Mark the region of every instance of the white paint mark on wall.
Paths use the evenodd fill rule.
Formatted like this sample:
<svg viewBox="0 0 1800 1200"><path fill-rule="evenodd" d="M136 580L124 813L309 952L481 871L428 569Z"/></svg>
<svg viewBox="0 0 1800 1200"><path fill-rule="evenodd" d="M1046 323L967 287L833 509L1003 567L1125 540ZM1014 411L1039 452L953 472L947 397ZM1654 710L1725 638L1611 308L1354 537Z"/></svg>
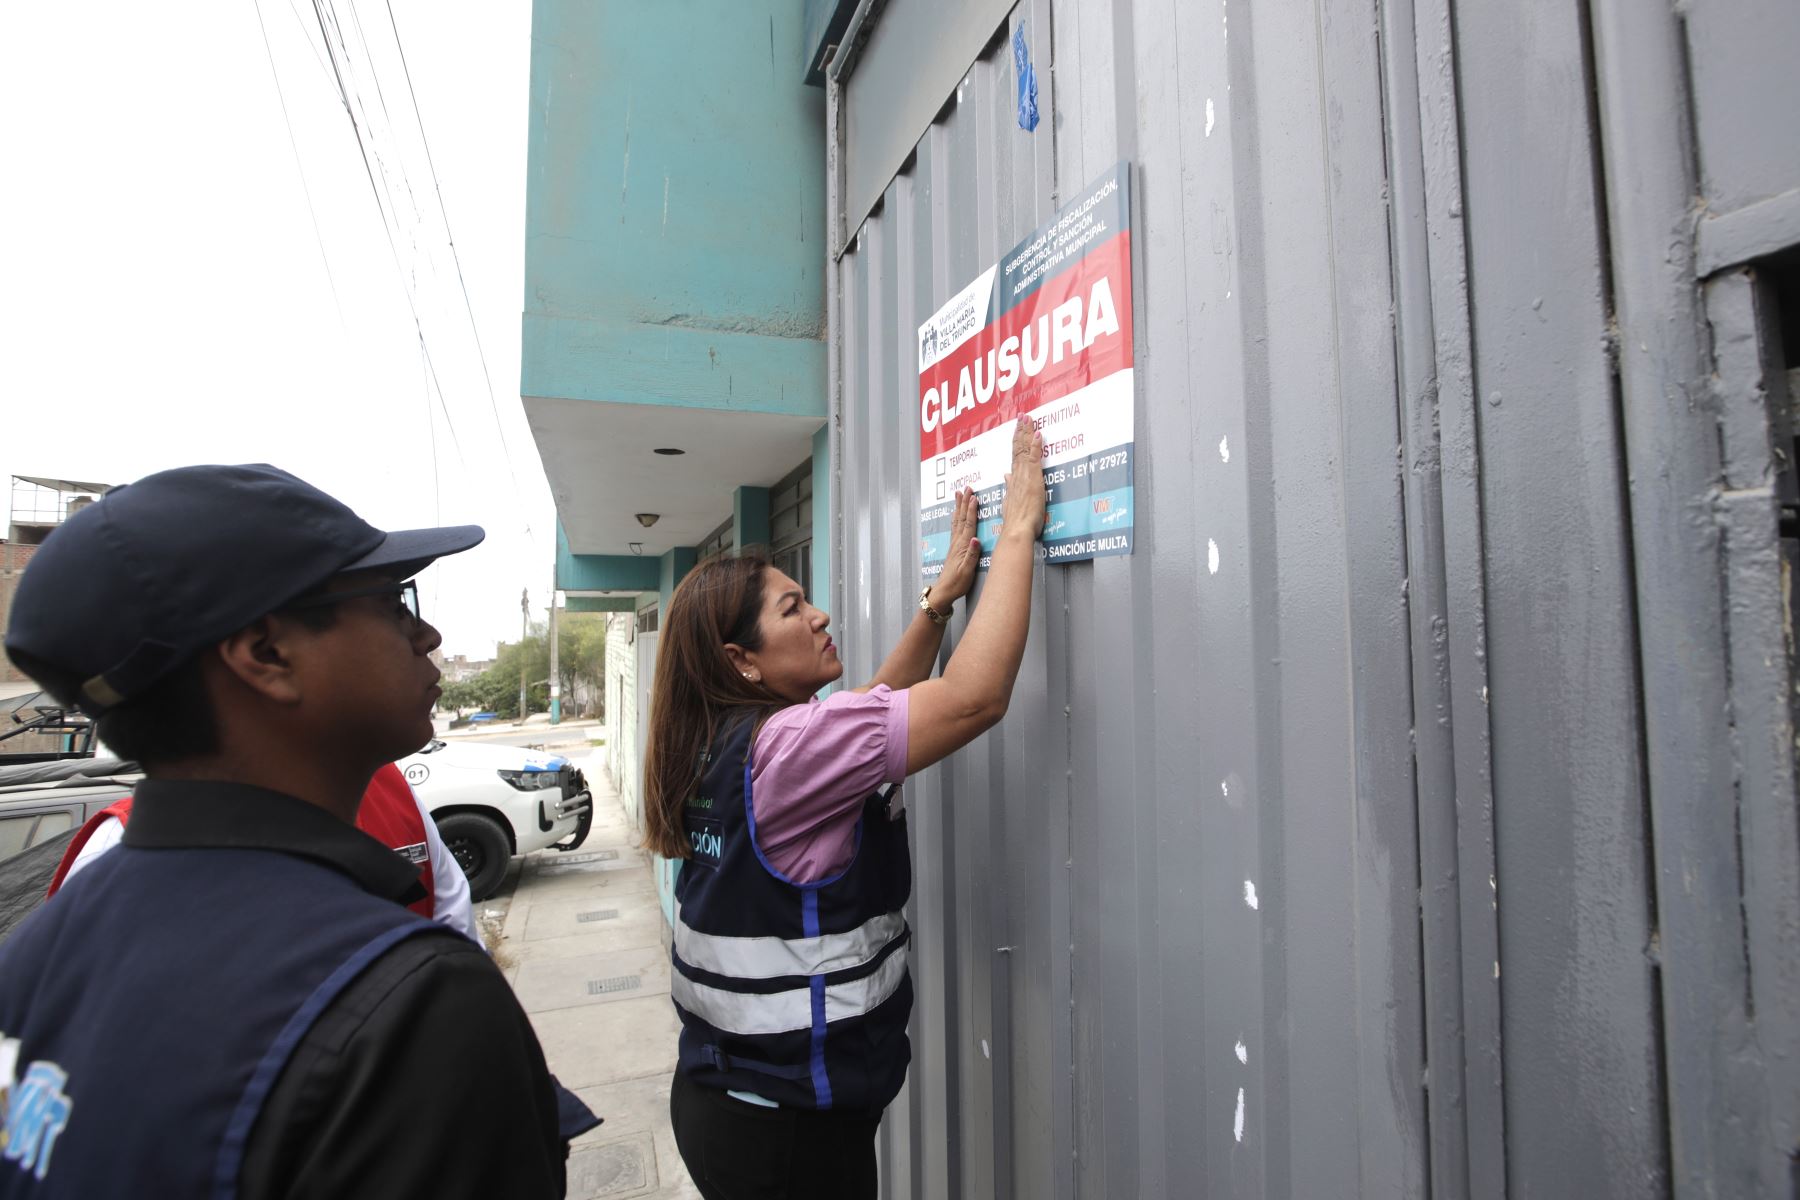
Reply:
<svg viewBox="0 0 1800 1200"><path fill-rule="evenodd" d="M1219 454L1222 462L1229 463L1230 459L1230 451L1227 436L1222 436L1219 445Z"/></svg>
<svg viewBox="0 0 1800 1200"><path fill-rule="evenodd" d="M1244 1089L1240 1087L1237 1094L1236 1108L1234 1120L1234 1136L1236 1141L1242 1142L1244 1134L1245 1118L1245 1094Z"/></svg>
<svg viewBox="0 0 1800 1200"><path fill-rule="evenodd" d="M1215 110L1213 101L1210 97L1206 99L1205 110L1205 136L1210 137L1215 125Z"/></svg>
<svg viewBox="0 0 1800 1200"><path fill-rule="evenodd" d="M1494 963L1493 969L1494 979L1500 979L1500 965L1497 960Z"/></svg>
<svg viewBox="0 0 1800 1200"><path fill-rule="evenodd" d="M1229 785L1228 780L1221 780L1221 785L1220 783L1222 797L1229 799Z"/></svg>
<svg viewBox="0 0 1800 1200"><path fill-rule="evenodd" d="M1247 879L1244 884L1244 901L1249 908L1256 911L1259 907L1259 902L1254 882Z"/></svg>
<svg viewBox="0 0 1800 1200"><path fill-rule="evenodd" d="M1220 559L1219 550L1214 539L1208 538L1208 568L1210 574L1215 574L1219 571Z"/></svg>
<svg viewBox="0 0 1800 1200"><path fill-rule="evenodd" d="M1247 1049L1240 1038L1235 1045L1235 1053L1238 1060L1241 1064L1247 1064L1248 1058Z"/></svg>
<svg viewBox="0 0 1800 1200"><path fill-rule="evenodd" d="M980 1043L984 1059L991 1060L991 1054L988 1041L985 1038L980 1040Z"/></svg>

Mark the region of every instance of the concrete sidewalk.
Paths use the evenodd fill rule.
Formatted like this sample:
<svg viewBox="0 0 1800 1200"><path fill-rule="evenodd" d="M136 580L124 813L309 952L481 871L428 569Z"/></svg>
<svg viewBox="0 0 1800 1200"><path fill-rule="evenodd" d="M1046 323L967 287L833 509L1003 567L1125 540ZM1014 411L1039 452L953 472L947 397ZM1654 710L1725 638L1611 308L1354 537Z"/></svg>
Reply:
<svg viewBox="0 0 1800 1200"><path fill-rule="evenodd" d="M583 847L572 853L542 852L525 858L509 897L495 897L477 910L505 910L495 956L535 1027L552 1071L604 1119L604 1125L574 1142L568 1168L569 1200L699 1197L675 1149L668 1113L670 1081L676 1060L678 1025L669 996L669 963L662 918L648 862L597 757L582 762L595 798L595 824Z"/></svg>

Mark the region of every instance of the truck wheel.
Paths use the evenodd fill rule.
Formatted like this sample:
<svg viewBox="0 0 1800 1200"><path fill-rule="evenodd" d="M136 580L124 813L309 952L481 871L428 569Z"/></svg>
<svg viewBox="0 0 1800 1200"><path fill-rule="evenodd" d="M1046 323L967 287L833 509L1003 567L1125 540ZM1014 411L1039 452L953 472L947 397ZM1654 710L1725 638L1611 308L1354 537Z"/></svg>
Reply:
<svg viewBox="0 0 1800 1200"><path fill-rule="evenodd" d="M437 821L440 837L467 877L473 903L484 901L499 887L511 856L510 845L506 832L491 818L475 813L454 813Z"/></svg>

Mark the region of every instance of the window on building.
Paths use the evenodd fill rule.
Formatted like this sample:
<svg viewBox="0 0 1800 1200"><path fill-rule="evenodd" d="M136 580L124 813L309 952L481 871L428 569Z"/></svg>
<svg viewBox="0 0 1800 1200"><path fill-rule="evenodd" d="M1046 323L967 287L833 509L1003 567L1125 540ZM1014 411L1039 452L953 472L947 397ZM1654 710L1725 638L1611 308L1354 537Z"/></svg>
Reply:
<svg viewBox="0 0 1800 1200"><path fill-rule="evenodd" d="M638 611L636 615L636 629L637 633L656 632L659 628L659 608L655 606Z"/></svg>
<svg viewBox="0 0 1800 1200"><path fill-rule="evenodd" d="M770 519L771 559L776 568L796 581L810 599L813 594L811 574L812 553L812 461L810 458L770 489Z"/></svg>
<svg viewBox="0 0 1800 1200"><path fill-rule="evenodd" d="M702 562L731 553L735 549L734 526L733 520L729 518L704 539L697 548L697 562Z"/></svg>

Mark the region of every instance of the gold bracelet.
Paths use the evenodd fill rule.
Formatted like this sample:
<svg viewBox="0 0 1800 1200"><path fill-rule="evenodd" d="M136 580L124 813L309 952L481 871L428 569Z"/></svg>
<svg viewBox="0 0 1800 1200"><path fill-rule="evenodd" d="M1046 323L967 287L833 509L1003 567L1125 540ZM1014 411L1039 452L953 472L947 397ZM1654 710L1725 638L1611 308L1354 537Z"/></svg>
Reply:
<svg viewBox="0 0 1800 1200"><path fill-rule="evenodd" d="M919 610L925 614L931 622L939 626L946 626L950 619L953 611L940 612L932 607L929 602L929 584L921 590L918 604Z"/></svg>

